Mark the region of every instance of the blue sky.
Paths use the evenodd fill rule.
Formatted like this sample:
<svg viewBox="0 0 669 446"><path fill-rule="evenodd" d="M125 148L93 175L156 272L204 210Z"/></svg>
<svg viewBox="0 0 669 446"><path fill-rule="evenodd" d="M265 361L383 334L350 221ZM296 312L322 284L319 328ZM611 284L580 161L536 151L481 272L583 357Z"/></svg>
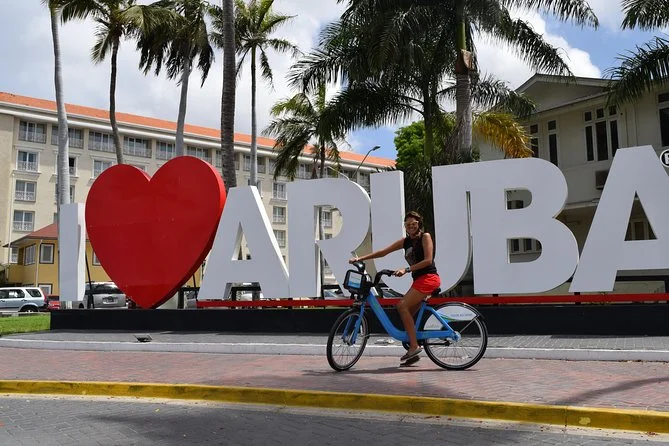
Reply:
<svg viewBox="0 0 669 446"><path fill-rule="evenodd" d="M3 1L0 17L0 40L4 42L0 67L0 91L54 100L52 47L48 13L39 0ZM513 13L530 23L546 40L562 49L573 72L578 76L597 77L616 63L616 56L646 42L653 34L634 31L620 31L622 16L619 0L589 0L602 25L599 30L582 29L535 13L519 11ZM92 65L89 55L94 39L94 24L90 22L70 22L61 28L61 38L66 102L106 109L108 105L109 64ZM119 56L119 74L117 82L117 110L176 121L179 96L179 89L175 82L151 75L145 76L137 70L138 57L131 42L123 43ZM279 36L291 40L306 52L312 47L324 25L339 17L345 6L336 0L275 0L275 10L295 17L290 25L280 29ZM194 79L190 84L187 119L189 123L218 128L220 120L221 56L217 53L217 59L203 87ZM534 73L516 58L511 51L485 39L479 39L477 46L482 71L493 74L513 88L518 87ZM294 94L285 81L285 76L293 62L289 57L270 54L275 80L273 90L260 81L258 92L258 122L260 130L265 128L271 119L269 110L276 101ZM373 154L394 159L396 154L393 143L394 130L407 122L353 132L347 139L351 145L350 149L363 154L376 144L382 147ZM247 67L238 82L236 113L236 132L250 133L250 75Z"/></svg>

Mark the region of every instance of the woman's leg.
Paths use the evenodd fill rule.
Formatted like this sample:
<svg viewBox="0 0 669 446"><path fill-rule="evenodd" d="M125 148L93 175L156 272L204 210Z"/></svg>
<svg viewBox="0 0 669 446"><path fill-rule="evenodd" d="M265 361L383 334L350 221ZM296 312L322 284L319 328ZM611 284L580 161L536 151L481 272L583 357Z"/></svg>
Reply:
<svg viewBox="0 0 669 446"><path fill-rule="evenodd" d="M412 312L418 307L426 295L413 288L412 287L396 306L405 329L409 338L409 353L414 352L418 347L416 336L415 323Z"/></svg>

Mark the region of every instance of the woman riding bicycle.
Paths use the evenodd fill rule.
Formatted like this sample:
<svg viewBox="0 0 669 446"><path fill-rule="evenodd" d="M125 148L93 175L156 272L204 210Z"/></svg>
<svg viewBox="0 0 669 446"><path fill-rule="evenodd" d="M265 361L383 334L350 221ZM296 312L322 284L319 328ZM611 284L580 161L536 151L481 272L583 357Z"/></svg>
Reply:
<svg viewBox="0 0 669 446"><path fill-rule="evenodd" d="M393 275L400 277L411 271L413 281L412 286L396 306L409 339L409 348L406 354L400 358L401 363L417 361L422 350L417 344L414 316L424 299L432 294L441 284L434 262L434 245L430 234L423 231L423 220L421 214L411 210L404 218L404 223L407 236L378 251L363 256L350 259L349 263L383 257L390 253L403 248L409 267L396 270Z"/></svg>

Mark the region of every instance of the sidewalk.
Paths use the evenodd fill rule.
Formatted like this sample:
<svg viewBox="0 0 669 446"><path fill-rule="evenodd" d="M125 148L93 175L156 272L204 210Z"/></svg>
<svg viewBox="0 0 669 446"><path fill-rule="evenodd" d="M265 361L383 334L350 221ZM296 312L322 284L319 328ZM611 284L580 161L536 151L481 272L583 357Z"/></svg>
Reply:
<svg viewBox="0 0 669 446"><path fill-rule="evenodd" d="M512 336L491 338L488 354L468 371L456 372L440 369L425 356L415 366L398 368L398 352L404 352L401 346L384 344L388 338L372 338L362 358L350 372L336 373L329 368L325 355L325 336L238 335L211 333L151 333L153 342L138 343L131 332L97 333L50 332L0 337L0 380L0 392L97 394L215 399L273 404L387 410L446 415L663 432L669 432L669 362L666 358L669 338L644 338ZM519 359L496 359L490 354L496 350L509 353L543 350L555 354L568 349L596 358L606 352L615 352L622 356L643 352L664 355L664 360L643 363L633 359L613 361L587 360L579 361ZM291 349L312 349L313 353L294 354ZM132 385L127 383L155 383L163 386ZM246 351L221 354L223 349ZM117 384L89 384L100 382Z"/></svg>

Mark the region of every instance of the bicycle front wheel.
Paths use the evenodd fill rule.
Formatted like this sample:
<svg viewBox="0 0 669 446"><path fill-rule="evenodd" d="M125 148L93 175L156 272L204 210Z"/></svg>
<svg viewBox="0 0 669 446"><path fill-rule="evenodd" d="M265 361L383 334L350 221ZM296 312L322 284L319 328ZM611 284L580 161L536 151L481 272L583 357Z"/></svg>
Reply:
<svg viewBox="0 0 669 446"><path fill-rule="evenodd" d="M488 334L485 324L479 315L470 306L460 303L446 303L434 309L446 320L450 326L456 333L454 337L425 339L424 348L427 355L434 363L446 369L455 370L462 370L471 367L481 359L487 347ZM444 330L441 323L434 315L430 314L422 324L421 330Z"/></svg>
<svg viewBox="0 0 669 446"><path fill-rule="evenodd" d="M329 334L327 344L327 357L329 365L336 371L344 371L350 369L360 358L365 348L369 335L367 322L365 316L360 314L360 310L353 308L341 314L334 324Z"/></svg>

